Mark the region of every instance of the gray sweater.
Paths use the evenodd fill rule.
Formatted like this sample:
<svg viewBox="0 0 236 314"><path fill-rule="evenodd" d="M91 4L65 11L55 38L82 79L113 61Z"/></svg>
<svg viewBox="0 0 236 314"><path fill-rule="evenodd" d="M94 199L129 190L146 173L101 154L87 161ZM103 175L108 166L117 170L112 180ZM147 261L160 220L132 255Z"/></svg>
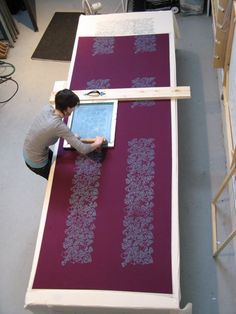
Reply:
<svg viewBox="0 0 236 314"><path fill-rule="evenodd" d="M46 105L43 109L41 113L36 117L33 123L26 136L23 149L23 153L25 161L32 167L36 168L40 168L46 165L48 160L49 145L54 145L60 137L64 138L67 142L79 152L83 154L86 154L92 151L93 149L91 145L82 143L70 130L60 117L54 113L54 109L51 105Z"/></svg>

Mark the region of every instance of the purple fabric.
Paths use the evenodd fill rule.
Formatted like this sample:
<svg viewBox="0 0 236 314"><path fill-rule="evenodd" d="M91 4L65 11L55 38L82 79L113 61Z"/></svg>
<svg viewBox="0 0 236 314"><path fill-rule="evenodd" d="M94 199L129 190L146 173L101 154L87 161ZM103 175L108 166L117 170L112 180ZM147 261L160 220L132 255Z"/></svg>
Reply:
<svg viewBox="0 0 236 314"><path fill-rule="evenodd" d="M169 36L166 34L150 35L151 40L150 45L147 45L147 35L139 36L113 37L114 41L106 41L99 38L80 38L70 87L74 90L79 89L87 89L99 87L99 82L104 85L102 88L108 87L113 88L124 88L133 86L132 82L138 78L155 78L156 82L155 86L161 87L170 85L169 70ZM144 38L140 43L137 38ZM155 40L153 44L153 37Z"/></svg>
<svg viewBox="0 0 236 314"><path fill-rule="evenodd" d="M100 164L78 155L75 151L65 151L60 145L50 198L48 211L40 254L33 286L36 289L88 289L172 293L171 254L171 140L171 122L170 101L156 101L144 102L119 102L116 131L115 147L108 149L105 160ZM148 86L169 86L169 38L167 34L143 36L118 37L101 39L91 38L80 38L71 83L71 89L85 89L92 85L97 88L107 85L112 88L118 88L143 85Z"/></svg>

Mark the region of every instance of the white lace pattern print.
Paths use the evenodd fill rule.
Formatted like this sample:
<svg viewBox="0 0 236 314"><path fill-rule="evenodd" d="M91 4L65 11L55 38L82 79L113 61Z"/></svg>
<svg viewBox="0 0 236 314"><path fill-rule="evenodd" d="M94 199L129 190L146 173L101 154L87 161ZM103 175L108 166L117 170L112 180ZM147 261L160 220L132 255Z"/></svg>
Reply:
<svg viewBox="0 0 236 314"><path fill-rule="evenodd" d="M108 89L110 86L110 79L93 79L87 82L87 89Z"/></svg>
<svg viewBox="0 0 236 314"><path fill-rule="evenodd" d="M134 52L135 54L139 53L150 52L156 52L157 49L156 44L156 36L154 35L140 35L142 36L137 36L135 37L134 48Z"/></svg>
<svg viewBox="0 0 236 314"><path fill-rule="evenodd" d="M94 39L93 48L92 56L99 55L104 55L113 54L114 52L114 45L115 41L114 37L98 37Z"/></svg>
<svg viewBox="0 0 236 314"><path fill-rule="evenodd" d="M71 194L69 201L70 207L66 222L65 236L63 244L63 256L61 264L64 266L68 263L79 263L83 264L92 262L92 257L94 236L96 213L97 204L96 200L98 196L99 180L101 173L100 169L102 164L83 156L78 156L75 162L75 173L72 181Z"/></svg>
<svg viewBox="0 0 236 314"><path fill-rule="evenodd" d="M153 201L154 197L154 191L155 159L155 144L153 138L136 138L128 142L128 156L127 165L126 190L123 225L123 236L121 261L122 266L125 267L129 264L134 265L143 265L153 263L153 257L152 256L153 250L152 246L154 237L153 234L153 209L154 205Z"/></svg>

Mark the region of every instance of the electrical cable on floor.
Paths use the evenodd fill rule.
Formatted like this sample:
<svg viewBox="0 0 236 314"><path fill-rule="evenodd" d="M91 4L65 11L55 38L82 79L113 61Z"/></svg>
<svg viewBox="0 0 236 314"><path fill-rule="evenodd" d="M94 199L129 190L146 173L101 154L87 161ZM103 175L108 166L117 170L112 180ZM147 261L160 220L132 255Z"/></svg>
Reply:
<svg viewBox="0 0 236 314"><path fill-rule="evenodd" d="M17 82L18 81L16 81L10 77L5 79L1 79L1 76L0 79L0 84L2 84L6 82L7 81L11 81L15 83L16 85L16 89L12 96L11 96L7 99L3 101L0 101L0 103L5 103L11 100L16 94L18 92L19 86Z"/></svg>
<svg viewBox="0 0 236 314"><path fill-rule="evenodd" d="M10 63L2 61L0 61L0 84L2 84L10 81L15 83L16 85L16 89L12 95L7 99L3 101L0 101L0 104L5 103L9 101L15 96L18 91L19 87L19 85L16 80L14 80L11 76L15 71L15 66ZM9 70L9 73L3 75L2 73L6 72L6 70Z"/></svg>

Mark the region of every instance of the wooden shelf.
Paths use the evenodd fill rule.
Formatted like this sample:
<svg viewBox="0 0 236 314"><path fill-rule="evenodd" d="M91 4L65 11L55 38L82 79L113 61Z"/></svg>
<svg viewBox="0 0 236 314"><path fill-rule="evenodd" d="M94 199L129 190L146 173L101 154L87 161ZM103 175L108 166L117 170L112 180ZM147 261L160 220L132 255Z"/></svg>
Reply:
<svg viewBox="0 0 236 314"><path fill-rule="evenodd" d="M214 31L214 53L213 66L216 68L224 68L225 61L225 57L227 44L230 26L230 22L232 9L233 0L212 0L213 27Z"/></svg>

